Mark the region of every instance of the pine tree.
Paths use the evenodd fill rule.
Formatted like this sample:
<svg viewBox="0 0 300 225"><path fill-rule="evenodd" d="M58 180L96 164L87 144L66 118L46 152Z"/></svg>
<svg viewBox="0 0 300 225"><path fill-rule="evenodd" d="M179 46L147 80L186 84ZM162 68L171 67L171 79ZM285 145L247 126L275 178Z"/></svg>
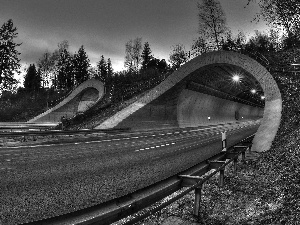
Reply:
<svg viewBox="0 0 300 225"><path fill-rule="evenodd" d="M107 63L107 74L106 85L107 85L111 84L113 76L113 70L111 60L112 59L108 58Z"/></svg>
<svg viewBox="0 0 300 225"><path fill-rule="evenodd" d="M37 72L34 64L30 64L29 69L28 67L27 72L25 76L24 83L24 87L26 91L31 92L35 92L39 90L41 86L41 80L40 73Z"/></svg>
<svg viewBox="0 0 300 225"><path fill-rule="evenodd" d="M145 70L147 68L147 64L150 62L153 57L151 54L152 52L151 50L148 42L145 42L142 54L141 57L142 55L142 70Z"/></svg>
<svg viewBox="0 0 300 225"><path fill-rule="evenodd" d="M101 81L105 83L107 78L107 73L108 73L107 69L108 67L105 59L103 55L102 55L100 60L97 65L98 72L98 76Z"/></svg>
<svg viewBox="0 0 300 225"><path fill-rule="evenodd" d="M84 48L83 44L79 49L77 54L75 54L74 61L74 71L76 83L77 85L89 79L89 76L88 69L90 65L88 57L84 49Z"/></svg>
<svg viewBox="0 0 300 225"><path fill-rule="evenodd" d="M68 58L67 59L65 67L66 79L66 87L69 89L73 88L75 84L73 83L75 83L74 68L74 63L73 65L74 61L73 56L69 54Z"/></svg>
<svg viewBox="0 0 300 225"><path fill-rule="evenodd" d="M15 80L13 76L15 72L19 74L20 74L20 63L19 65L20 59L17 57L21 54L16 50L16 47L20 46L22 44L17 44L14 42L14 38L16 38L18 33L16 31L16 27L14 27L13 22L11 19L4 23L0 29L0 85L4 87L4 88L8 88L12 86L13 84L17 83L16 78Z"/></svg>

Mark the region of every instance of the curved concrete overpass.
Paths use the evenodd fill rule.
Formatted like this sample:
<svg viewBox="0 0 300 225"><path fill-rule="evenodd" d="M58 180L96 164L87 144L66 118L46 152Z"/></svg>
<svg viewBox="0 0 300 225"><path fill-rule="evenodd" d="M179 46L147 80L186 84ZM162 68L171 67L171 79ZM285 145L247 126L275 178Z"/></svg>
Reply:
<svg viewBox="0 0 300 225"><path fill-rule="evenodd" d="M44 122L42 123L49 122L60 122L63 115L67 118L72 117L78 113L83 112L96 103L103 97L104 93L104 86L102 82L95 79L91 79L86 81L81 84L66 98L61 102L52 108L28 121L29 123Z"/></svg>
<svg viewBox="0 0 300 225"><path fill-rule="evenodd" d="M262 118L260 126L256 134L252 147L254 151L267 151L270 147L278 129L280 123L282 104L281 95L277 85L271 74L260 64L248 56L233 52L221 51L204 54L193 59L186 63L161 83L135 102L111 117L95 128L99 129L130 126L128 127L148 128L152 126L156 127L183 127L196 126L226 122L233 122L239 120L254 120ZM234 96L243 98L248 101L243 95L254 87L260 89L264 93L265 99L264 108L259 107L227 99L221 95L216 96L212 96L203 92L203 86L208 86ZM234 74L239 74L241 78L241 82L237 84L233 83L231 79Z"/></svg>

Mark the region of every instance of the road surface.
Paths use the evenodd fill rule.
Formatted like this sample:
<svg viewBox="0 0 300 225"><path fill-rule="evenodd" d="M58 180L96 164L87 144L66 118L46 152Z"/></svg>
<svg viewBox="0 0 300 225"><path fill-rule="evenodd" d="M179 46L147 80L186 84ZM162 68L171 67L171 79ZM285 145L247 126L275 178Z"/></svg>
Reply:
<svg viewBox="0 0 300 225"><path fill-rule="evenodd" d="M37 145L33 146L4 148L0 148L0 175L1 179L0 188L0 224L11 224L22 223L44 218L52 217L56 215L74 211L107 201L130 193L176 174L220 152L221 148L221 131L225 129L221 125L212 127L192 128L112 135L105 135L96 139L87 139L71 143ZM233 145L243 138L256 132L259 124L254 124L244 127L239 124L238 129L228 132L228 144ZM225 126L232 127L232 125Z"/></svg>

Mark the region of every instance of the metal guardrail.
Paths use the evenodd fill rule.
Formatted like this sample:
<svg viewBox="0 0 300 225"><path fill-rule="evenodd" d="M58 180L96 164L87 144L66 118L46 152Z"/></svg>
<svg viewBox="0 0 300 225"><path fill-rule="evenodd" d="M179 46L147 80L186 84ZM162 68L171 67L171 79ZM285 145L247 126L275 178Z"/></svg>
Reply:
<svg viewBox="0 0 300 225"><path fill-rule="evenodd" d="M251 141L254 135L252 135L240 141L239 145L222 152L199 164L179 174L128 195L104 203L71 213L35 222L27 223L29 225L35 225L42 224L46 225L79 224L95 224L107 225L117 221L135 213L161 200L171 194L185 187L189 187L177 195L151 210L132 217L129 221L122 223L127 225L135 223L145 218L158 211L182 197L195 189L195 199L194 214L198 215L200 204L201 188L203 183L220 171L220 186L223 185L224 180L224 170L226 166L232 162L234 162L234 171L236 174L236 165L239 155L242 154L242 160L245 160L245 151L251 147ZM216 170L206 176L205 175L211 168ZM230 159L227 161L223 160Z"/></svg>
<svg viewBox="0 0 300 225"><path fill-rule="evenodd" d="M65 135L82 134L101 133L111 133L126 132L130 131L130 128L113 128L109 129L85 129L73 131L53 130L42 131L38 131L14 132L0 132L0 137L5 137L32 136L38 136L57 135Z"/></svg>
<svg viewBox="0 0 300 225"><path fill-rule="evenodd" d="M253 135L244 139L240 143L240 145L233 146L233 150L226 152L222 152L216 156L210 158L204 163L202 163L201 167L197 169L190 175L188 171L182 174L179 174L178 176L180 180L180 189L184 187L189 187L174 197L166 201L160 205L152 209L145 213L140 214L126 222L122 223L122 225L132 225L141 220L151 215L169 205L182 197L190 192L194 190L195 192L194 211L194 215L198 217L199 213L201 200L201 193L202 185L209 179L219 172L220 173L219 180L219 185L221 188L224 184L225 167L234 161L234 174L237 175L237 163L239 155L242 154L242 161L245 161L245 151L251 148L250 138L252 141ZM213 169L215 170L208 175L204 176L208 172ZM228 162L224 160L229 159ZM241 150L235 150L239 148Z"/></svg>
<svg viewBox="0 0 300 225"><path fill-rule="evenodd" d="M41 124L35 123L17 122L0 122L0 133L3 132L13 132L13 130L38 130L42 131L43 130L47 130L51 128L56 126L58 124Z"/></svg>

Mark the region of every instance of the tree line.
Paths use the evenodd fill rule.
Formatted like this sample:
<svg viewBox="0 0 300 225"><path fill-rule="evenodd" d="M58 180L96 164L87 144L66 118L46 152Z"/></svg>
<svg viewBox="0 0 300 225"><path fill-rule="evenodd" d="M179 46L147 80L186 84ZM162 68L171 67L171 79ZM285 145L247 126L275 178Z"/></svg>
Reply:
<svg viewBox="0 0 300 225"><path fill-rule="evenodd" d="M299 0L259 0L260 12L253 20L253 23L262 19L267 22L271 28L268 32L262 32L255 30L254 35L247 39L243 31L239 31L237 35L233 35L231 30L227 25L226 20L226 16L218 0L202 0L197 4L198 10L198 38L194 40L189 50L182 44L177 44L172 47L169 60L173 68L177 69L183 64L192 58L207 52L218 50L239 51L259 52L263 54L270 52L277 52L283 50L300 48L300 4ZM252 3L253 0L248 0L248 3L245 7Z"/></svg>
<svg viewBox="0 0 300 225"><path fill-rule="evenodd" d="M171 47L168 62L164 59L155 58L148 42L142 43L142 38L140 37L130 40L125 43L125 49L124 66L126 70L119 72L114 72L110 58L106 59L102 54L95 68L91 67L90 61L85 50L83 45L73 55L69 50L69 43L65 40L58 44L57 48L53 53L45 52L36 64L30 64L26 72L24 83L24 87L28 92L36 91L41 88L66 89L71 89L88 79L93 78L99 79L107 85L111 85L115 83L129 84L137 81L141 81L167 74L177 69L183 64L192 58L210 51L221 50L225 50L238 51L242 50L251 51L257 51L262 53L279 51L285 49L300 47L300 8L298 0L258 0L261 11L254 20L264 19L273 28L267 33L256 31L253 36L247 39L244 33L241 30L237 35L233 35L226 22L226 16L218 0L200 0L197 5L198 9L198 37L194 40L189 49L186 49L183 44L177 44ZM20 67L19 52L15 49L22 44L14 43L14 39L18 36L12 20L8 20L0 29L0 86L1 90L14 88L17 83L13 73L20 73ZM252 4L252 0L248 0L248 4ZM279 34L283 31L283 35Z"/></svg>

